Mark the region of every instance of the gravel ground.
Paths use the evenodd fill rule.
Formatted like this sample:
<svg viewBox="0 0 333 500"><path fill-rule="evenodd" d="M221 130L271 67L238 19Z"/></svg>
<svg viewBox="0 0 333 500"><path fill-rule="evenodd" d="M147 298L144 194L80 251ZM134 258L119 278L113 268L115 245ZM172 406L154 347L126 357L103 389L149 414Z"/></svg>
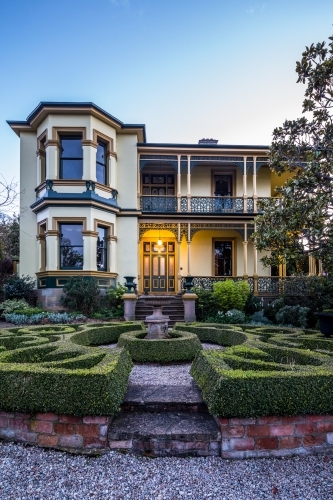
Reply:
<svg viewBox="0 0 333 500"><path fill-rule="evenodd" d="M81 456L72 456L58 451L46 451L38 448L12 444L0 443L0 500L84 500L88 499L161 500L195 499L230 500L258 500L265 499L288 500L333 500L333 459L324 456L234 461L229 461L218 458L163 458L151 459L112 452L100 458L89 458Z"/></svg>

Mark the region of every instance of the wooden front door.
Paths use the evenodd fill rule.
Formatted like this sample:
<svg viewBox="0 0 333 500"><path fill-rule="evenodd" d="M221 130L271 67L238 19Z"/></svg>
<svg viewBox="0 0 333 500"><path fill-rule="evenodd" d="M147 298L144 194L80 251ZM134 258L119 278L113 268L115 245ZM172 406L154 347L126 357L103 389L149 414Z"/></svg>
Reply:
<svg viewBox="0 0 333 500"><path fill-rule="evenodd" d="M143 260L144 290L145 292L158 293L175 292L175 242L165 241L162 245L158 245L156 241L143 242Z"/></svg>

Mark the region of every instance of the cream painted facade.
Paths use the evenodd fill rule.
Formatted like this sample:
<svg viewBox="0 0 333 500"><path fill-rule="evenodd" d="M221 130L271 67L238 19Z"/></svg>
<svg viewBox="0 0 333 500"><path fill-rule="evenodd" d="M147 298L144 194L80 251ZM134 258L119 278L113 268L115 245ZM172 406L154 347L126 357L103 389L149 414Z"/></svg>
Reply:
<svg viewBox="0 0 333 500"><path fill-rule="evenodd" d="M70 275L82 275L97 280L102 288L124 282L125 276L135 276L139 293L177 293L182 291L185 277L190 274L201 284L228 278L248 278L256 294L255 280L270 276L270 270L261 267L260 258L250 238L254 228L253 220L257 212L257 200L274 195L274 180L267 164L267 146L221 146L208 140L197 144L153 144L146 141L144 124L124 124L92 103L41 103L29 116L26 121L8 121L11 127L20 138L21 166L21 199L20 274L36 275L39 298L45 304L53 295L58 301L59 291Z"/></svg>

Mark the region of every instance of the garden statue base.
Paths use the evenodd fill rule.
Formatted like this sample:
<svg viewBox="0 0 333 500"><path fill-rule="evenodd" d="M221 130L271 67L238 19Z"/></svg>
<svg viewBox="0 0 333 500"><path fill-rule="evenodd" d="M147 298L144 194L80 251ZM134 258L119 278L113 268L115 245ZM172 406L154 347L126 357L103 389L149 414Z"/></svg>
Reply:
<svg viewBox="0 0 333 500"><path fill-rule="evenodd" d="M168 332L168 328L169 316L163 315L162 307L171 303L171 299L160 297L162 298L150 297L148 296L145 300L145 304L153 306L153 314L146 317L145 322L147 326L148 333L145 338L148 339L159 339L170 338Z"/></svg>

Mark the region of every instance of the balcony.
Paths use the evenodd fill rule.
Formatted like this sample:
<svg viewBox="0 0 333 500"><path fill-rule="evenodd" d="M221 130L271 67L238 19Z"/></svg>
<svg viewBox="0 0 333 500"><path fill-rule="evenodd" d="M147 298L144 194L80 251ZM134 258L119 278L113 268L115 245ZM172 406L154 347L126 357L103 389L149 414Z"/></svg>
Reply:
<svg viewBox="0 0 333 500"><path fill-rule="evenodd" d="M213 197L201 196L203 197L193 196L188 198L184 196L178 198L175 196L158 196L146 195L140 197L140 208L142 212L169 213L174 213L178 212L185 213L222 214L235 213L259 213L255 209L254 198L232 197Z"/></svg>

